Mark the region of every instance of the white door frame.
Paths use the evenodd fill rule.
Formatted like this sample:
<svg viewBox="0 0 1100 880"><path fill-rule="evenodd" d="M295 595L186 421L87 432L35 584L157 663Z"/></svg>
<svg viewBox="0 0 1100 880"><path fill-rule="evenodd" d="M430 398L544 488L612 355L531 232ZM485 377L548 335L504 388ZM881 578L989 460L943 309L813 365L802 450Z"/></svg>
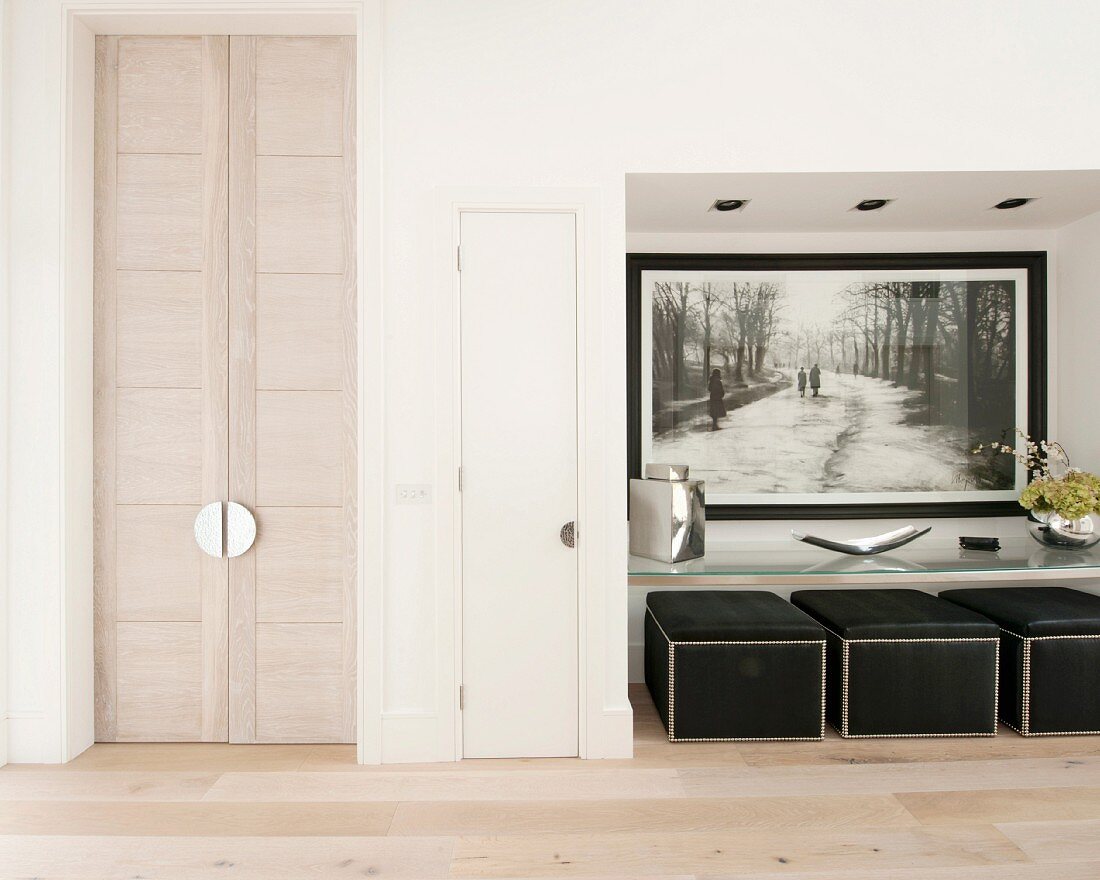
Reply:
<svg viewBox="0 0 1100 880"><path fill-rule="evenodd" d="M601 344L589 331L587 313L598 304L598 274L596 265L599 191L594 189L556 188L465 188L438 190L436 210L439 278L436 306L436 410L440 427L436 442L436 608L438 645L437 686L440 715L438 751L442 760L462 758L462 718L459 706L459 685L462 679L462 514L457 472L461 459L461 276L457 260L462 212L572 213L576 224L577 296L577 506L578 744L580 758L603 756L601 746L590 743L590 713L603 713L602 657L605 645L601 629L589 627L590 608L604 599L590 588L590 572L597 571L602 557L598 542L587 538L595 519L587 512L603 510L598 486L587 478L590 459L601 454L586 431L589 406L600 404L587 389L594 377L586 373L586 352Z"/></svg>
<svg viewBox="0 0 1100 880"><path fill-rule="evenodd" d="M360 763L379 763L381 756L382 585L383 469L383 370L380 92L382 15L381 0L162 0L117 1L75 0L61 3L62 91L60 111L64 146L60 171L61 271L60 505L61 515L60 599L54 626L47 633L46 651L57 659L60 681L57 714L61 761L71 760L93 742L92 498L92 290L94 39L97 34L355 35L357 42L357 150L359 418L359 563L357 597L357 750Z"/></svg>

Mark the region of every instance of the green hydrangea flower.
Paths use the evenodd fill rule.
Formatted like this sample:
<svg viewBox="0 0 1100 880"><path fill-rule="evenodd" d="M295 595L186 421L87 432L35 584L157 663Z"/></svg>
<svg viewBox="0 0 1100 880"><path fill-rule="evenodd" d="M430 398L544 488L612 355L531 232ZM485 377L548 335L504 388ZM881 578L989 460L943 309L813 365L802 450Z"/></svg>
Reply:
<svg viewBox="0 0 1100 880"><path fill-rule="evenodd" d="M1021 493L1019 503L1026 509L1038 512L1054 512L1066 519L1073 520L1100 512L1100 478L1093 474L1077 470L1072 470L1059 479L1048 477L1034 479Z"/></svg>
<svg viewBox="0 0 1100 880"><path fill-rule="evenodd" d="M1048 482L1047 480L1037 479L1030 483L1022 492L1019 499L1020 505L1026 509L1041 512L1047 512L1051 509L1046 501L1044 484Z"/></svg>

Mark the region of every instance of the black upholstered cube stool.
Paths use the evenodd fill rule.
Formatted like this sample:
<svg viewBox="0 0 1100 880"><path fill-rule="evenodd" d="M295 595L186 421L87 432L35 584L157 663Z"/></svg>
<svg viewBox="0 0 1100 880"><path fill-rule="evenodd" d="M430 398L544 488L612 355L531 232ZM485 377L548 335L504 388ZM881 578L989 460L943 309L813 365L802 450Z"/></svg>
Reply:
<svg viewBox="0 0 1100 880"><path fill-rule="evenodd" d="M645 624L645 680L671 741L766 740L818 740L824 736L824 690L825 634L820 625L773 593L759 591L656 591L648 594Z"/></svg>
<svg viewBox="0 0 1100 880"><path fill-rule="evenodd" d="M999 632L996 624L981 615L918 590L900 589L796 590L790 600L821 623L828 632L827 704L829 721L844 737L991 736L997 733L996 719Z"/></svg>
<svg viewBox="0 0 1100 880"><path fill-rule="evenodd" d="M1072 589L1056 587L1023 587L1019 588L960 589L941 592L940 597L993 619L1001 628L1001 665L1000 720L1024 735L1100 733L1100 597Z"/></svg>

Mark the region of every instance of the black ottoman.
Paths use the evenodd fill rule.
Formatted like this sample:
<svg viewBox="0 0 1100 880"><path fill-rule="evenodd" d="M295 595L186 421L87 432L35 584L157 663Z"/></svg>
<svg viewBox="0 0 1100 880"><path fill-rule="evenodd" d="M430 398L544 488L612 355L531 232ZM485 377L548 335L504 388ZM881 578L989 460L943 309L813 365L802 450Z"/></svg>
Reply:
<svg viewBox="0 0 1100 880"><path fill-rule="evenodd" d="M981 613L998 623L1001 629L1001 669L1000 720L1025 736L1042 735L1100 733L1100 597L1080 591L1057 587L1024 587L1020 588L958 589L941 592L940 597Z"/></svg>
<svg viewBox="0 0 1100 880"><path fill-rule="evenodd" d="M671 741L770 740L818 740L824 736L825 633L815 622L776 595L761 591L660 591L648 593L645 623L645 680Z"/></svg>
<svg viewBox="0 0 1100 880"><path fill-rule="evenodd" d="M972 611L915 589L798 590L791 595L791 602L818 620L828 631L827 705L829 721L845 737L993 736L997 732L998 625Z"/></svg>

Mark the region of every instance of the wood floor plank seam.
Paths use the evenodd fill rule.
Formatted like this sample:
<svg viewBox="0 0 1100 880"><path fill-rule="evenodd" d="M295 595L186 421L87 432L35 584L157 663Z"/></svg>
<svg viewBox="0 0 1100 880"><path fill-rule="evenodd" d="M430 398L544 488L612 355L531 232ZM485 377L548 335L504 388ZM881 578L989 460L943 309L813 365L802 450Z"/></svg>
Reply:
<svg viewBox="0 0 1100 880"><path fill-rule="evenodd" d="M216 804L201 802L166 802L10 801L0 803L0 835L116 836L213 837L261 836L276 837L387 836L397 804L392 802L283 804L279 803Z"/></svg>
<svg viewBox="0 0 1100 880"><path fill-rule="evenodd" d="M887 869L917 865L932 867L1020 863L1030 861L1023 851L990 825L957 829L908 828L884 830L817 830L793 835L788 832L739 832L624 835L545 835L541 837L458 837L451 876L485 878L585 874L633 877L662 872L729 873L770 870L786 872L801 867L839 872L861 867Z"/></svg>
<svg viewBox="0 0 1100 880"><path fill-rule="evenodd" d="M1087 820L1045 821L998 823L995 827L1037 863L1058 863L1063 861L1100 860L1100 820L1091 819Z"/></svg>
<svg viewBox="0 0 1100 880"><path fill-rule="evenodd" d="M924 825L983 823L999 824L1016 821L1100 820L1100 787L1072 789L1049 787L1033 789L1008 789L983 791L919 792L898 793L896 797L903 806Z"/></svg>
<svg viewBox="0 0 1100 880"><path fill-rule="evenodd" d="M702 799L563 801L399 802L388 833L395 836L491 834L498 837L531 834L571 833L712 832L743 829L800 829L857 827L878 828L917 827L921 825L892 795L871 796Z"/></svg>
<svg viewBox="0 0 1100 880"><path fill-rule="evenodd" d="M843 874L843 880L1051 880L1050 866L1029 862L1009 865L1001 864L995 865L937 868L899 868L886 871L876 870L846 870ZM1059 863L1056 880L1094 880L1100 876L1100 862L1093 861ZM727 874L696 874L692 880L773 880L778 874L771 871L739 873L735 876ZM781 876L801 880L838 880L837 872L801 871L783 871Z"/></svg>
<svg viewBox="0 0 1100 880"><path fill-rule="evenodd" d="M382 876L427 880L448 878L454 855L454 842L451 838L323 837L160 837L2 836L0 842L5 877L63 878L70 880L119 880L123 878L154 877L158 880L200 880L207 877L232 877L236 880L298 880L303 877L317 878Z"/></svg>

